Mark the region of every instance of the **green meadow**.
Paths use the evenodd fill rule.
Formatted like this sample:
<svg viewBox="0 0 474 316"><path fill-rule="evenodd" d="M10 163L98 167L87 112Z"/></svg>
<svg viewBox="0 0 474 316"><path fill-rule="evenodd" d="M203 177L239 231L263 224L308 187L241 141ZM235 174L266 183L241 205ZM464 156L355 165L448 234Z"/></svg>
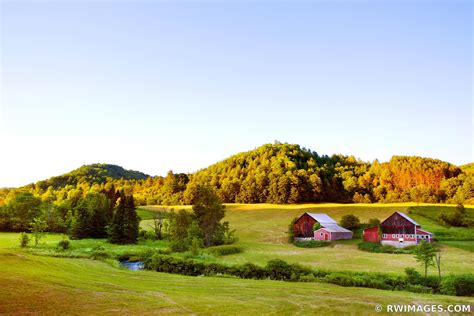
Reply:
<svg viewBox="0 0 474 316"><path fill-rule="evenodd" d="M397 274L404 273L405 267L419 268L412 254L402 254L372 253L361 251L356 247L359 240L338 241L329 247L315 248L300 248L288 243L286 233L291 219L299 216L305 212L326 213L338 222L344 214L355 214L363 223L372 218L383 220L394 212L399 211L409 214L411 209L424 208L431 206L418 206L414 203L386 204L336 204L325 203L321 204L278 205L268 204L226 204L226 220L229 221L232 228L236 229L236 233L239 238L237 244L243 248L243 252L218 258L224 263L243 263L250 262L264 266L268 260L278 258L291 263L296 263L331 270L340 270L386 272ZM424 228L431 231L435 234L443 233L455 239L457 235L460 240L440 241L443 255L443 272L448 273L464 273L471 270L474 263L474 230L466 228L450 228L441 226L426 217L411 215ZM142 208L142 213L172 208L176 210L184 208L190 210L189 206L184 207L180 206L165 207L161 206L148 206ZM143 228L150 228L153 220L145 220L141 222ZM474 213L474 208L466 208L468 212ZM437 206L434 210L440 210L444 207ZM152 213L146 216L152 217Z"/></svg>
<svg viewBox="0 0 474 316"><path fill-rule="evenodd" d="M71 240L71 249L62 253L56 249L57 242L64 237L58 234L48 234L39 247L23 250L18 247L19 233L0 233L0 285L0 314L113 314L117 313L148 314L164 313L177 314L299 314L309 313L332 314L339 312L365 314L373 312L376 304L469 304L474 305L474 298L424 294L363 288L343 287L325 283L299 283L264 280L249 280L227 277L191 277L147 271L129 271L119 266L117 261L111 259L99 260L88 259L95 251L104 251L113 256L150 249L164 249L169 245L164 241L144 241L132 246L111 245L104 240ZM358 240L336 242L328 247L308 249L295 247L287 242L286 233L290 220L306 211L326 213L338 221L345 214L354 214L364 221L373 218L383 219L395 211L410 212L417 205L411 204L364 205L318 204L292 205L245 204L228 204L226 208L226 218L239 236L238 244L244 252L220 257L209 256L208 260L230 264L252 262L263 266L268 260L279 258L289 262L332 270L373 271L397 274L402 274L405 267L420 268L411 255L361 252L357 247ZM443 274L471 272L474 261L472 229L444 227L424 216L412 215L425 229L445 233L449 240L441 240L443 255ZM153 214L157 209L170 209L162 206L146 206L139 210L142 228L151 229ZM183 208L175 205L174 210ZM429 273L436 274L433 268Z"/></svg>

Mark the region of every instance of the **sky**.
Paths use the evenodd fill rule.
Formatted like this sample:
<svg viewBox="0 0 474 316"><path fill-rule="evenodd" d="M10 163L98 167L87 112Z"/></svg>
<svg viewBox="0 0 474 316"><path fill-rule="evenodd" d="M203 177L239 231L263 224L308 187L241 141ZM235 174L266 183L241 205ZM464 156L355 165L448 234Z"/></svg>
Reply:
<svg viewBox="0 0 474 316"><path fill-rule="evenodd" d="M176 172L193 172L241 151L246 151L274 141L296 143L322 154L347 154L368 161L388 161L392 155L414 155L439 159L459 165L473 161L473 88L472 35L473 1L356 1L126 1L46 1L0 0L1 67L0 114L0 187L23 185L64 173L89 163L111 163L152 175L164 175L169 170Z"/></svg>

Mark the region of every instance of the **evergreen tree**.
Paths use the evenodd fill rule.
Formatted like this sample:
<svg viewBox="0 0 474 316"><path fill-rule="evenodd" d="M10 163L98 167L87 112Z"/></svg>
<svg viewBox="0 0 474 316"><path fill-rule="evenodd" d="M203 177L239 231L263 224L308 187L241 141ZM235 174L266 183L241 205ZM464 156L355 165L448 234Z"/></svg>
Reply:
<svg viewBox="0 0 474 316"><path fill-rule="evenodd" d="M136 209L134 204L133 195L127 196L122 189L119 195L119 201L115 211L113 217L111 224L110 223L108 234L110 242L118 244L135 243L137 242L139 226L139 217L137 216Z"/></svg>
<svg viewBox="0 0 474 316"><path fill-rule="evenodd" d="M125 195L123 190L119 193L118 204L115 209L112 220L111 224L109 225L108 236L110 242L112 243L121 244L126 242L125 234L126 222L126 206Z"/></svg>

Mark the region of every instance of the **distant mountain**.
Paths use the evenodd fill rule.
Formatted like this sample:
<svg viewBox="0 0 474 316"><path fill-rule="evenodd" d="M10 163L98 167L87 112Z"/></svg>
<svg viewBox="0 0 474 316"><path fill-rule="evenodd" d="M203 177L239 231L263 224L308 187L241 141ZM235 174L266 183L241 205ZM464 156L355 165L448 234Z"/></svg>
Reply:
<svg viewBox="0 0 474 316"><path fill-rule="evenodd" d="M90 183L104 183L108 178L130 180L144 180L150 176L146 174L138 171L124 169L123 167L111 164L97 164L84 165L68 173L58 176L52 177L46 180L39 181L35 185L43 189L47 189L50 185L54 188L63 187L67 185L76 185L80 180Z"/></svg>

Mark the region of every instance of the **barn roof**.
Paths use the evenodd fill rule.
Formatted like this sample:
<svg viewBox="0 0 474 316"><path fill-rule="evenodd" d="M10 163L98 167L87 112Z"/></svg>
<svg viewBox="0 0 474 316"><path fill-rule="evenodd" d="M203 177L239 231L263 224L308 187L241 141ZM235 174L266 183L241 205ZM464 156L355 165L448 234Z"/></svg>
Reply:
<svg viewBox="0 0 474 316"><path fill-rule="evenodd" d="M396 212L391 215L386 219L381 223L383 223L393 216L394 214L398 214L399 215L416 226L420 226L420 224L419 224L412 219L408 216L405 214L401 212L397 212L399 211Z"/></svg>
<svg viewBox="0 0 474 316"><path fill-rule="evenodd" d="M346 229L336 224L332 224L327 225L323 225L325 226L319 229L324 230L325 230L329 232L347 232L352 233L352 231Z"/></svg>
<svg viewBox="0 0 474 316"><path fill-rule="evenodd" d="M307 213L307 214L322 225L325 224L335 224L337 225L336 221L334 220L326 214Z"/></svg>
<svg viewBox="0 0 474 316"><path fill-rule="evenodd" d="M404 217L404 218L412 223L417 226L421 226L419 224L405 214L401 212L395 212L397 213L401 216Z"/></svg>
<svg viewBox="0 0 474 316"><path fill-rule="evenodd" d="M417 228L416 232L418 233L416 234L427 234L432 235L432 233L422 229L418 228Z"/></svg>

